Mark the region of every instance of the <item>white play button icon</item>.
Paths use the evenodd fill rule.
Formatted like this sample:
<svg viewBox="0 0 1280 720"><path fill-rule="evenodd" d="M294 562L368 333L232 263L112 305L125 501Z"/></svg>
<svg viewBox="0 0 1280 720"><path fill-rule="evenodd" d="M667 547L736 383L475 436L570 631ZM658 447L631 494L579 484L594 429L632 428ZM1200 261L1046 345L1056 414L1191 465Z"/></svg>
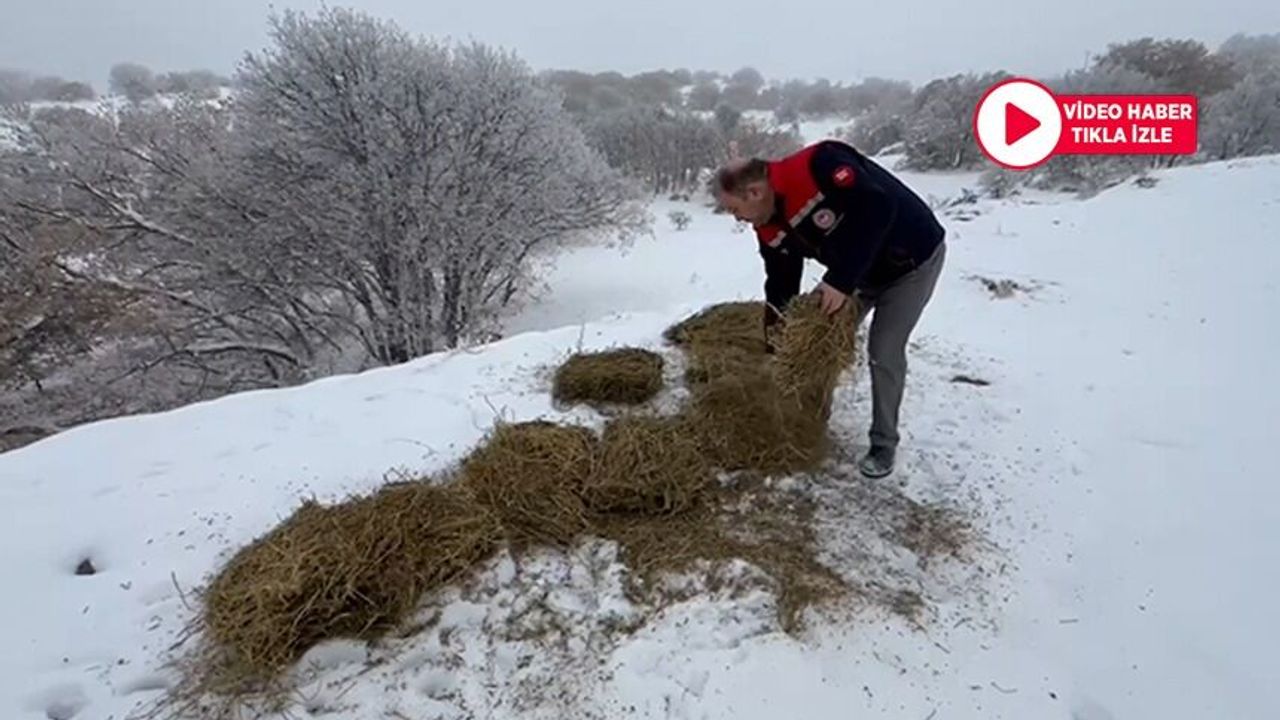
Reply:
<svg viewBox="0 0 1280 720"><path fill-rule="evenodd" d="M1062 115L1057 101L1049 89L1037 82L1024 79L1011 79L998 84L988 91L976 108L974 122L975 135L982 150L995 162L1010 169L1026 169L1039 164L1048 158L1057 146L1062 132Z"/></svg>

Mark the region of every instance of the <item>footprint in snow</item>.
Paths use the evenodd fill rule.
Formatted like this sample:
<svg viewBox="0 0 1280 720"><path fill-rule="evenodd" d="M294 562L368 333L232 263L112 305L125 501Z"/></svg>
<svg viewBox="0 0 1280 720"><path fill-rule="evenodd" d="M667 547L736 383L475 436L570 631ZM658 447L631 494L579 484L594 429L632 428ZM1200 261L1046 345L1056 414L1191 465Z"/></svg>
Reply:
<svg viewBox="0 0 1280 720"><path fill-rule="evenodd" d="M455 681L451 674L443 672L432 672L427 674L419 686L422 693L435 700L442 700L449 697L455 689Z"/></svg>
<svg viewBox="0 0 1280 720"><path fill-rule="evenodd" d="M36 712L43 711L47 720L74 720L89 703L82 687L78 684L64 684L49 688L30 700L27 707Z"/></svg>
<svg viewBox="0 0 1280 720"><path fill-rule="evenodd" d="M143 473L139 477L143 479L148 479L160 477L167 475L172 468L172 464L168 462L158 462L151 465L147 472Z"/></svg>
<svg viewBox="0 0 1280 720"><path fill-rule="evenodd" d="M122 684L120 688L120 693L124 695L129 695L162 691L167 691L170 686L168 682L164 677L154 674L146 674L134 678Z"/></svg>
<svg viewBox="0 0 1280 720"><path fill-rule="evenodd" d="M1071 716L1072 720L1115 720L1115 716L1100 704L1088 697L1079 697L1072 704Z"/></svg>

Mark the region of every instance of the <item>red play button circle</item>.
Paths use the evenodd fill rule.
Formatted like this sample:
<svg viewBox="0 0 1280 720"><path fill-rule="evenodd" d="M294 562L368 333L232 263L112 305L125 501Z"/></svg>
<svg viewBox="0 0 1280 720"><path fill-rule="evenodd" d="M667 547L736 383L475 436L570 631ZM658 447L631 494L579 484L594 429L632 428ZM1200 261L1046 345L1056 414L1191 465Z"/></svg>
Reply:
<svg viewBox="0 0 1280 720"><path fill-rule="evenodd" d="M1037 81L1021 78L1014 78L998 83L990 88L975 109L973 127L976 139L983 152L997 164L1010 169L1025 169L1036 166L1048 159L1054 152L1062 135L1063 119L1059 104L1050 89Z"/></svg>
<svg viewBox="0 0 1280 720"><path fill-rule="evenodd" d="M1006 102L1005 107L1005 145L1012 145L1039 128L1042 124L1039 120L1016 105L1012 102Z"/></svg>

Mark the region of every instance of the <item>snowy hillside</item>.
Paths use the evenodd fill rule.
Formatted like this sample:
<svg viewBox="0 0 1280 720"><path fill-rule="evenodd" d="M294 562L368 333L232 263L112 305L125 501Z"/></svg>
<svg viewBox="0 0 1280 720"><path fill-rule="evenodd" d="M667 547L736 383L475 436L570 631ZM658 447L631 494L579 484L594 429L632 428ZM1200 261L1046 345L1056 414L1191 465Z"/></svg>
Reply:
<svg viewBox="0 0 1280 720"><path fill-rule="evenodd" d="M630 613L609 547L597 545L521 567L499 559L474 588L430 600L431 630L381 648L335 642L311 653L291 717L418 718L630 717L753 720L858 718L1060 720L1272 718L1280 704L1274 669L1274 598L1280 590L1280 492L1271 455L1280 396L1266 384L1280 344L1272 319L1280 307L1280 156L1164 171L1153 188L1121 186L1088 201L1046 197L974 204L948 218L950 249L941 285L916 335L904 415L903 463L883 491L953 501L980 517L997 560L974 575L957 566L955 583L919 587L934 611L922 628L869 612L826 621L798 640L776 630L763 593L705 598L678 605L629 636L607 630ZM0 456L0 566L7 591L0 595L0 717L18 720L121 720L173 682L160 662L183 635L195 591L226 556L282 519L304 498L334 499L376 487L393 471L430 472L457 460L501 417L600 420L591 410L560 412L549 401L548 369L573 351L627 344L661 349L664 327L706 304L761 295L761 266L750 235L696 204L658 205L657 233L624 251L581 248L553 262L542 301L507 321L514 336L488 346L285 390L248 393L165 413L96 423ZM538 655L517 639L492 634L528 613L531 596L565 623L563 643ZM859 451L869 413L864 374L837 398L836 431ZM924 192L941 199L974 182L973 175L905 176ZM850 479L833 477L810 488L829 503L859 502ZM913 560L850 545L913 576ZM676 232L665 217L676 206L694 216L688 231Z"/></svg>

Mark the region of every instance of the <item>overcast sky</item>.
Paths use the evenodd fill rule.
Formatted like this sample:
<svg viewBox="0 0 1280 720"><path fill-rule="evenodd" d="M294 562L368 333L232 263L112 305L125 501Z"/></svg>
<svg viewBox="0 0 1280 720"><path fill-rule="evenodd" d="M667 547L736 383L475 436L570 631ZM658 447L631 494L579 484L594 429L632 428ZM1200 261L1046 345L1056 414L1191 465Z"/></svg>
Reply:
<svg viewBox="0 0 1280 720"><path fill-rule="evenodd" d="M415 34L478 40L514 49L535 68L635 71L681 67L727 71L750 64L771 78L819 77L848 81L875 75L919 82L958 72L1000 69L1040 77L1083 65L1088 53L1103 51L1108 43L1146 36L1199 38L1212 47L1235 32L1267 33L1280 31L1280 0L1103 0L1090 12L1080 10L1083 3L1058 0L896 0L857 3L846 0L768 0L506 0L330 0L329 5L349 5L394 21ZM230 74L244 51L266 44L266 19L272 6L315 9L320 3L309 0L0 0L0 67L16 67L90 81L102 90L110 64L128 59L159 70L205 68Z"/></svg>

